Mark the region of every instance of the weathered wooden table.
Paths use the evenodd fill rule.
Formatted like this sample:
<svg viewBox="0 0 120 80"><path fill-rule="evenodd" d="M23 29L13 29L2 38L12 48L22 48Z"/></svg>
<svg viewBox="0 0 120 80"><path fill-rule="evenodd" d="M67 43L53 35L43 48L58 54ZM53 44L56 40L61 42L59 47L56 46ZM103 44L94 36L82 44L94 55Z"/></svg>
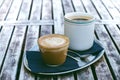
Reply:
<svg viewBox="0 0 120 80"><path fill-rule="evenodd" d="M88 67L78 71L72 73L61 75L54 76L50 76L36 75L31 73L27 70L26 69L23 64L23 56L25 52L25 51L30 49L35 45L37 45L37 38L43 35L55 33L62 34L64 33L64 29L63 18L64 14L71 12L77 11L78 12L85 12L92 13L97 19L110 20L114 19L120 21L120 0L0 0L0 21L4 21L27 20L53 20L55 24L51 25L19 25L11 26L13 25L0 26L0 80L120 80L120 25L114 24L115 23L102 25L103 24L97 24L95 28L95 34L96 38L100 40L105 48L105 53L102 58L92 65ZM34 50L37 51L38 49Z"/></svg>

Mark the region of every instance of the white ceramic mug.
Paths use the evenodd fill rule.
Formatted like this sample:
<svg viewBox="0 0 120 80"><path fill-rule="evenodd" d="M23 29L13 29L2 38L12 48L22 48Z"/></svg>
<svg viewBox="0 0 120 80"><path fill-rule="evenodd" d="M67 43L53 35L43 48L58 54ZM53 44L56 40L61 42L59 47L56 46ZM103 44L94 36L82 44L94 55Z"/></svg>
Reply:
<svg viewBox="0 0 120 80"><path fill-rule="evenodd" d="M86 50L92 47L93 46L94 38L94 30L95 20L94 16L88 13L73 12L71 13L67 13L64 17L64 34L69 37L70 41L70 43L69 48L75 50L79 50L81 51Z"/></svg>

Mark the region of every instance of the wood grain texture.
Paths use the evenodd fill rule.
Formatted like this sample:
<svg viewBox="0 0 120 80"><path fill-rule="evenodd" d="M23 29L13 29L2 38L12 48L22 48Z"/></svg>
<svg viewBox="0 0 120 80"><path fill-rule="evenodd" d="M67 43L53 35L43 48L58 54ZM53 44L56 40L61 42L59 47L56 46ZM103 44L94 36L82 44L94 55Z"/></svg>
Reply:
<svg viewBox="0 0 120 80"><path fill-rule="evenodd" d="M110 61L110 66L111 66L114 73L115 77L116 80L119 80L120 78L119 73L120 75L119 69L120 71L120 63L119 65L120 58L119 53L116 48L114 44L111 40L111 38L114 38L112 35L110 39L110 36L107 35L109 35L103 27L99 27L102 29L98 31L99 33L98 32L100 40L102 40L103 43L105 47L106 52L106 56L107 56L109 63ZM111 19L111 17L108 13L104 6L103 6L101 2L98 1L100 0L93 0L94 3L97 9L100 14L100 16L104 19ZM113 29L114 30L114 26L112 25L106 25L106 28L109 29L110 35L113 31L110 31L109 27L111 26ZM104 11L104 12L101 11L101 7ZM99 5L96 4L99 3Z"/></svg>
<svg viewBox="0 0 120 80"><path fill-rule="evenodd" d="M21 36L23 35L17 34L16 33L20 31L16 30L17 31L13 32L17 35L13 35L13 39L12 37L10 45L8 48L8 51L7 51L5 60L3 66L3 68L2 68L0 76L1 80L10 80L8 79L13 80L15 80L16 76L17 68L18 64L17 66L19 59L19 55L20 53L16 51L18 50L19 51L22 49L18 47L22 44L19 44L20 42L19 43L20 37ZM9 12L9 15L7 16L7 20L15 20L17 17L19 10L22 0L19 0L19 4L17 0L14 0L13 4ZM9 26L6 26L2 28L7 30L8 31L4 34L8 34L4 36L2 35L0 35L4 38L2 38L3 39L5 40L4 41L8 41L5 43L8 43L9 37L11 35L13 30L14 30L14 27L11 26L9 29ZM3 37L8 37L6 40L4 39L5 38ZM1 44L4 45L4 42Z"/></svg>
<svg viewBox="0 0 120 80"><path fill-rule="evenodd" d="M118 11L120 11L120 6L119 8L120 4L120 1L118 0L110 0Z"/></svg>
<svg viewBox="0 0 120 80"><path fill-rule="evenodd" d="M54 24L54 33L59 34L64 34L64 18L62 5L61 0L56 0L58 1L54 0L53 1L53 10Z"/></svg>
<svg viewBox="0 0 120 80"><path fill-rule="evenodd" d="M68 74L61 75L57 77L58 79L59 80L74 80L75 78L74 79L74 74L72 73Z"/></svg>
<svg viewBox="0 0 120 80"><path fill-rule="evenodd" d="M76 12L85 12L84 6L83 5L81 1L82 0L72 0L74 8Z"/></svg>
<svg viewBox="0 0 120 80"><path fill-rule="evenodd" d="M110 0L102 0L103 3L107 9L110 14L111 17L116 20L120 20L120 13L113 4Z"/></svg>
<svg viewBox="0 0 120 80"><path fill-rule="evenodd" d="M0 54L1 52L0 57L0 67L1 67L3 59L5 56L7 48L9 45L8 46L9 42L13 29L12 25L11 27L7 26L3 26L3 27L0 34ZM14 2L10 10L8 15L7 16L6 20L15 20L17 17L18 13L17 13L20 7L20 5L19 3L17 7L16 4L16 2ZM16 5L16 11L14 8ZM6 5L9 3L4 4ZM15 14L12 13L13 11L14 13ZM11 17L12 15L13 17ZM15 16L13 16L13 15L14 15Z"/></svg>
<svg viewBox="0 0 120 80"><path fill-rule="evenodd" d="M42 5L43 3L42 8L42 20L48 20L52 19L52 5L51 0L43 0L43 1ZM41 31L40 35L42 36L48 34L52 34L52 26L51 25L49 26L41 26Z"/></svg>
<svg viewBox="0 0 120 80"><path fill-rule="evenodd" d="M5 0L4 3L2 3L1 7L0 7L0 21L5 20L8 12L9 10L12 2L12 0ZM2 43L0 43L0 50L2 50L1 52L2 54L0 54L1 58L0 58L0 66L1 66L1 62L2 61L5 54L5 50L2 50L2 49L6 49L7 48L7 45L2 46ZM2 37L2 35L5 35L6 33L4 33L4 30L5 28L3 29L3 32L2 32L2 26L0 26L0 39L1 39L0 41L2 42L4 39L2 39L4 36ZM10 37L8 36L8 38ZM8 44L8 43L5 43ZM7 30L6 30L7 31ZM2 32L2 33L1 32ZM7 38L7 37L6 37ZM6 40L6 39L5 39ZM1 40L2 40L2 41ZM4 44L4 43L3 43Z"/></svg>
<svg viewBox="0 0 120 80"><path fill-rule="evenodd" d="M94 65L93 63L93 68L94 68L97 75L98 80L113 80L112 74L110 72L108 66L109 65L105 63L107 63L104 56L102 58L98 60ZM104 73L104 74L103 75L103 73Z"/></svg>
<svg viewBox="0 0 120 80"><path fill-rule="evenodd" d="M95 80L92 73L91 67L87 67L87 68L82 69L76 72L77 74L77 80Z"/></svg>
<svg viewBox="0 0 120 80"><path fill-rule="evenodd" d="M72 0L62 0L63 7L64 11L64 14L69 13L74 11L71 1Z"/></svg>
<svg viewBox="0 0 120 80"><path fill-rule="evenodd" d="M0 0L0 21L2 21L6 19L7 13L8 13L10 8L13 1L14 0ZM1 24L0 27L0 31L1 33L2 28Z"/></svg>
<svg viewBox="0 0 120 80"><path fill-rule="evenodd" d="M11 7L13 0L4 0L4 1L1 7L0 8L0 21L5 20L8 12L9 12L9 10Z"/></svg>
<svg viewBox="0 0 120 80"><path fill-rule="evenodd" d="M41 3L41 0L34 0L32 3L32 0L28 1L23 2L23 5L21 10L21 15L23 14L23 17L27 12L27 16L30 15L30 20L39 20L40 18L41 4L38 3ZM26 36L24 37L25 39L25 45L24 43L25 48L23 52L24 52L23 56L22 56L24 60L24 57L26 50L30 50L36 43L38 36L39 31L39 27L37 26L28 26L27 33L26 31ZM22 59L21 70L19 76L19 80L34 80L35 79L35 75L34 75L31 73L24 67L23 61ZM30 7L32 4L31 13L32 14L28 14L30 13ZM26 6L27 6L27 8L25 11L23 11L22 10L24 10L25 6ZM25 4L28 4L28 7L27 5Z"/></svg>
<svg viewBox="0 0 120 80"><path fill-rule="evenodd" d="M119 29L118 26L115 25L107 25L108 26L107 29L109 30L110 35L112 36L112 39L114 40L115 43L115 42L120 52L120 31ZM112 18L116 20L120 20L120 14L119 11L115 8L115 6L112 4L112 2L106 0L102 0L108 11L108 10ZM120 26L120 25L119 26Z"/></svg>

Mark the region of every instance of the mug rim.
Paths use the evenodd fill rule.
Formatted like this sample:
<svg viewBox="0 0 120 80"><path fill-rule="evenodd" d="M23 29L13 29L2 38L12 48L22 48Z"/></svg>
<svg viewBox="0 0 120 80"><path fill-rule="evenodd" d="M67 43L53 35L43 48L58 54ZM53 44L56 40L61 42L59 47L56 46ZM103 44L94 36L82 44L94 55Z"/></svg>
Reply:
<svg viewBox="0 0 120 80"><path fill-rule="evenodd" d="M80 24L86 24L91 23L95 21L95 17L89 13L85 13L77 12L73 12L65 14L64 19L66 21L71 23ZM86 21L77 21L68 19L68 17L75 16L73 15L78 16L85 16L90 17L92 18Z"/></svg>

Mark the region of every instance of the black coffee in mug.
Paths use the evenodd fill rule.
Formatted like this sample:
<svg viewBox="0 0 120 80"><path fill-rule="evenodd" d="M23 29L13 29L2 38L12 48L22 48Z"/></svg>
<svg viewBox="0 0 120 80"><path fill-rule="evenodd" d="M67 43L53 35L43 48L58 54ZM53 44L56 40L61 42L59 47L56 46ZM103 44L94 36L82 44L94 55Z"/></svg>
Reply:
<svg viewBox="0 0 120 80"><path fill-rule="evenodd" d="M92 17L86 16L73 16L68 18L71 20L76 21L87 21L92 19Z"/></svg>

